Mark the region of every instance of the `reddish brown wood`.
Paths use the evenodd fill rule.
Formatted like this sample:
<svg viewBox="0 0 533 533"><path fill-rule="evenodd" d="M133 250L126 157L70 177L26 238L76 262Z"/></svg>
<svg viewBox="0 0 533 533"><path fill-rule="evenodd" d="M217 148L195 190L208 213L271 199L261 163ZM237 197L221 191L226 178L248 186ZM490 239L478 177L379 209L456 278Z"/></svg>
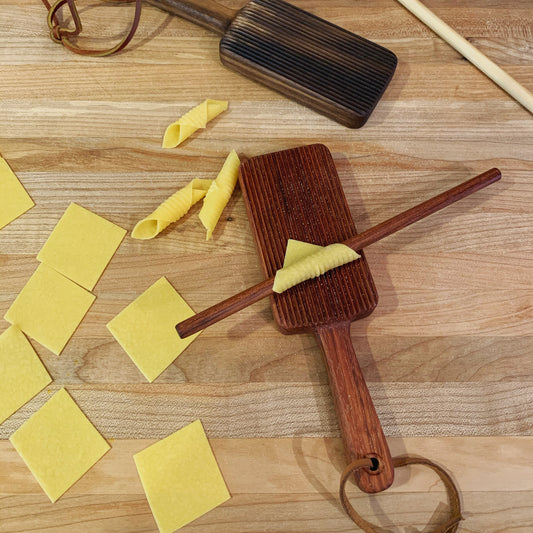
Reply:
<svg viewBox="0 0 533 533"><path fill-rule="evenodd" d="M394 471L388 445L357 360L350 337L350 323L371 313L377 303L377 293L362 248L425 217L499 179L501 175L497 169L493 169L430 199L362 233L357 235L330 151L324 145L312 145L245 160L240 169L240 184L265 277L265 281L178 325L177 329L181 336L198 331L271 293L272 307L277 324L284 333L313 331L322 349L348 460L352 461L366 457L377 460L377 470L365 469L358 471L356 481L361 490L371 493L383 491L393 483ZM272 294L273 277L283 263L288 238L324 245L342 241L361 253L361 259L332 270L317 278L306 281L281 294Z"/></svg>
<svg viewBox="0 0 533 533"><path fill-rule="evenodd" d="M357 484L367 492L375 493L386 489L392 482L394 475L392 460L387 442L363 375L357 360L350 335L350 322L320 327L316 328L316 335L323 352L329 378L330 385L348 458L348 463L364 457L376 459L379 466L377 471L363 470L355 473Z"/></svg>
<svg viewBox="0 0 533 533"><path fill-rule="evenodd" d="M282 0L251 0L240 10L232 11L214 0L146 0L151 4L169 12L187 19L222 35L219 49L221 62L229 68L277 91L348 127L357 128L364 125L390 82L398 60L392 52L374 43L308 13Z"/></svg>
<svg viewBox="0 0 533 533"><path fill-rule="evenodd" d="M275 278L271 277L235 295L207 309L180 323L176 327L179 335L183 338L203 330L204 329L264 298L272 294L272 290Z"/></svg>
<svg viewBox="0 0 533 533"><path fill-rule="evenodd" d="M284 333L313 332L322 346L346 450L349 461L367 456L378 457L380 470L375 473L362 469L357 481L361 489L368 492L378 492L392 485L394 473L387 444L351 346L349 325L352 321L369 315L377 304L377 292L363 253L361 259L330 271L319 277L302 283L292 289L281 294L272 294L271 300L274 317L278 326ZM311 145L245 160L240 169L240 185L265 278L271 278L283 265L287 240L291 238L321 245L344 241L357 234L331 154L324 145Z"/></svg>
<svg viewBox="0 0 533 533"><path fill-rule="evenodd" d="M344 243L356 251L376 242L458 201L501 179L501 173L498 168L493 168L413 207L383 222L348 240Z"/></svg>
<svg viewBox="0 0 533 533"><path fill-rule="evenodd" d="M501 179L501 172L497 169L493 168L416 206L389 219L343 242L357 251L414 223L463 198ZM178 324L177 329L180 336L186 337L200 331L264 298L272 292L274 278L272 277L209 308Z"/></svg>

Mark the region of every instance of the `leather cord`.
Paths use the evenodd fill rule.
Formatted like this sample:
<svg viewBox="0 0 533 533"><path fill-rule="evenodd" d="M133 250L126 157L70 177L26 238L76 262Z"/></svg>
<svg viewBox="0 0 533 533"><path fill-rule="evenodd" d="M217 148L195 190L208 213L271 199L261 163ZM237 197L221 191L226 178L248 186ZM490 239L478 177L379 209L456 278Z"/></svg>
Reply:
<svg viewBox="0 0 533 533"><path fill-rule="evenodd" d="M135 0L136 4L134 18L128 33L120 42L111 48L102 50L98 49L90 49L82 48L72 42L71 38L79 35L82 30L82 23L77 9L74 0L58 0L52 5L46 0L41 0L48 10L47 24L50 30L50 36L53 41L63 44L66 48L73 52L81 55L96 56L100 57L110 55L120 51L131 41L137 29L140 20L142 4L142 0ZM67 4L74 22L75 28L71 29L61 27L57 15L59 10ZM117 0L120 1L134 1L132 0Z"/></svg>
<svg viewBox="0 0 533 533"><path fill-rule="evenodd" d="M399 468L410 465L423 465L432 469L438 474L446 489L448 494L450 509L450 516L444 524L436 528L432 533L456 533L460 522L463 518L461 514L461 505L458 490L449 474L441 467L429 460L421 457L405 456L393 457L393 464L395 468ZM340 498L343 508L356 525L366 533L378 533L378 529L372 524L364 519L355 511L346 494L346 484L348 480L357 470L371 468L374 466L371 458L364 458L355 461L348 465L344 470L341 476L340 487Z"/></svg>

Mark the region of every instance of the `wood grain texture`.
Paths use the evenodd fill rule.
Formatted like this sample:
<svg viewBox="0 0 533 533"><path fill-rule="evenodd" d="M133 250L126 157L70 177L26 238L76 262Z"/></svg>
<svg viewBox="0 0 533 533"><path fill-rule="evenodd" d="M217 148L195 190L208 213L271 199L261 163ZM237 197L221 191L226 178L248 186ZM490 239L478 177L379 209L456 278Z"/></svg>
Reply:
<svg viewBox="0 0 533 533"><path fill-rule="evenodd" d="M217 35L146 5L137 36L126 51L111 58L78 58L48 40L43 7L34 0L0 0L0 150L37 204L32 210L0 231L0 316L4 314L35 268L37 254L71 200L128 229L193 177L214 178L231 148L248 157L313 143L324 143L331 149L356 227L360 232L431 196L491 167L501 168L503 181L369 248L366 253L380 298L374 314L351 325L352 341L393 455L406 452L427 456L447 467L461 487L465 519L460 531L480 533L523 532L533 530L533 480L529 458L533 450L532 227L533 121L528 113L393 0L292 0L295 5L395 51L400 61L395 76L368 122L361 130L351 131L219 65ZM206 331L152 384L147 383L104 325L160 276L165 275L197 311L263 280L241 193L236 191L212 240L208 242L194 212L151 242L136 242L128 235L94 290L96 302L59 358L32 341L55 382L0 427L0 532L157 532L130 456L196 418L202 418L233 497L230 501L182 530L202 532L354 532L335 495L344 461L336 416L319 347L311 335L282 336L276 329L268 303L262 301ZM55 505L50 503L6 439L60 386L64 385L114 448ZM533 90L533 7L529 0L424 0L427 6L527 88ZM444 496L433 473L415 469L399 473L391 490L372 498L351 487L350 496L366 518L390 530L396 525L408 531L438 522L445 509ZM204 98L229 99L229 110L175 151L159 148L166 126ZM101 46L127 32L132 6L109 3L83 12L87 45ZM243 0L223 0L226 6L235 10Z"/></svg>
<svg viewBox="0 0 533 533"><path fill-rule="evenodd" d="M240 4L238 10L232 10L215 1L179 0L149 0L149 3L169 13L193 22L222 35L219 47L221 61L226 67L282 94L348 127L358 128L364 125L388 85L397 65L397 58L391 51L282 0L253 0Z"/></svg>
<svg viewBox="0 0 533 533"><path fill-rule="evenodd" d="M237 312L271 294L273 290L276 273L283 265L284 248L289 237L305 242L317 242L318 236L297 237L294 228L287 232L282 232L279 227L275 229L273 222L285 218L295 218L295 206L285 207L285 213L276 213L273 208L274 202L271 196L256 201L249 192L244 196L246 204L252 204L248 208L248 212L256 240L261 243L261 235L271 230L277 241L277 252L278 258L276 267L267 272L267 279L177 324L176 329L182 338L192 335ZM343 241L344 235L332 240L327 239L331 244L341 241L346 246L357 252L415 223L501 179L501 174L498 169L491 169L482 174L439 194L368 229ZM341 197L346 206L347 218L352 219L339 181L338 192L320 191L312 200L310 192L306 191L308 198L304 213L301 217L303 227L310 225L310 205L321 203L324 198ZM295 300L285 305L287 309L310 309L317 299L299 306ZM256 188L260 191L266 189L267 173L259 171ZM282 330L287 331L286 318L281 320L276 316L278 324ZM270 242L262 253L266 259L275 252L269 250ZM246 181L242 181L245 174L246 162L241 167L241 190ZM254 229L257 223L254 219L254 212L262 213L256 219L261 222L260 229ZM296 175L295 169L284 169L288 175ZM317 319L308 318L305 325L317 323ZM303 173L307 182L311 172L307 169ZM365 317L369 310L364 309L364 315L360 310L358 318ZM336 308L335 315L336 321L341 321L340 314ZM305 148L314 150L322 145L312 145ZM339 214L336 208L331 209L337 219ZM372 311L378 302L375 297L372 303ZM299 323L294 331L301 329L305 324ZM360 259L357 263L366 265L366 259ZM279 183L281 179L277 175L273 183ZM325 305L317 305L322 314ZM344 294L350 292L343 288L339 293ZM321 221L322 226L329 226L325 221ZM321 169L317 175L323 174ZM316 153L317 160L321 157ZM312 167L318 166L313 162ZM365 284L362 280L360 286Z"/></svg>
<svg viewBox="0 0 533 533"><path fill-rule="evenodd" d="M533 115L533 94L513 78L499 66L491 60L470 42L458 33L418 0L397 0L406 8L440 37L449 44L471 63L511 96Z"/></svg>
<svg viewBox="0 0 533 533"><path fill-rule="evenodd" d="M342 442L338 439L291 438L285 439L212 439L211 443L232 494L231 501L188 526L191 531L266 531L271 532L332 531L354 531L348 518L344 516L336 497L339 473L344 461ZM71 531L76 527L112 532L122 528L133 531L153 531L152 518L131 456L151 444L155 440L117 440L108 454L62 498L54 506L54 514L50 513L50 504L14 450L6 443L0 444L0 460L10 468L11 476L0 471L0 492L11 494L2 499L3 505L0 509L0 532L15 531L18 526L24 531L42 530ZM465 513L464 531L499 531L509 525L508 513L513 513L513 527L526 529L532 525L528 497L532 488L531 466L526 457L529 450L528 439L507 437L465 439L448 437L432 439L390 439L391 451L396 455L407 452L440 457L447 465L461 489ZM427 523L437 523L445 511L444 493L434 473L423 468L400 469L392 488L378 496L368 497L352 486L348 488L349 497L365 516L383 526L423 526ZM17 491L12 490L12 472L17 474ZM519 472L521 483L516 483Z"/></svg>
<svg viewBox="0 0 533 533"><path fill-rule="evenodd" d="M272 312L278 326L283 333L313 332L322 351L348 463L363 458L378 460L378 467L373 471L362 469L355 476L357 485L367 493L381 492L391 486L394 478L394 468L386 439L358 362L350 336L351 322L368 316L377 306L377 292L363 251L359 260L330 271L318 278L309 280L281 294L271 293ZM356 231L331 153L323 144L315 144L248 159L240 166L239 179L245 205L265 278L271 278L284 266L285 252L289 238L322 246L353 239Z"/></svg>

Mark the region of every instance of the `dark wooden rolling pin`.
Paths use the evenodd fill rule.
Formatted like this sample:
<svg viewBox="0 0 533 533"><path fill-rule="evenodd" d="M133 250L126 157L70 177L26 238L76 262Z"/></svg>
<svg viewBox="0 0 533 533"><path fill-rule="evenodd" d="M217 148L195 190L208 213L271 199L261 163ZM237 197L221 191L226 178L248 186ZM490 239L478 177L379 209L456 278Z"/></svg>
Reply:
<svg viewBox="0 0 533 533"><path fill-rule="evenodd" d="M502 177L499 169L493 168L424 202L377 225L345 241L344 244L357 251L386 237L434 213L455 202L464 198L497 181ZM272 294L274 278L273 276L203 311L176 325L177 333L183 338L198 332Z"/></svg>
<svg viewBox="0 0 533 533"><path fill-rule="evenodd" d="M146 0L149 4L198 24L222 36L219 48L221 62L227 67L287 96L348 127L357 128L364 125L389 83L396 68L397 58L392 52L383 47L321 19L282 0L251 0L240 10L229 9L215 0Z"/></svg>

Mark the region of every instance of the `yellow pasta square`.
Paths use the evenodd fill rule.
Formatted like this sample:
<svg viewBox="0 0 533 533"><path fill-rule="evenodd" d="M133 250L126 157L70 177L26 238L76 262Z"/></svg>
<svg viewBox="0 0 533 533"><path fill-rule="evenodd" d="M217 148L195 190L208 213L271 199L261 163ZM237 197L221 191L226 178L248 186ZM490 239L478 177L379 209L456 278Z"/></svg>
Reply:
<svg viewBox="0 0 533 533"><path fill-rule="evenodd" d="M11 326L0 335L0 424L37 394L52 381L50 376L29 342L21 331L16 326Z"/></svg>
<svg viewBox="0 0 533 533"><path fill-rule="evenodd" d="M61 389L42 407L23 424L9 439L47 495L53 503L62 495L79 479L111 448L83 413L65 389Z"/></svg>
<svg viewBox="0 0 533 533"><path fill-rule="evenodd" d="M161 533L170 533L187 524L228 500L230 496L200 421L200 419L136 454L134 458L150 507Z"/></svg>
<svg viewBox="0 0 533 533"><path fill-rule="evenodd" d="M88 210L72 202L68 207L36 258L51 267L73 281L89 290L93 289L126 234L125 230Z"/></svg>
<svg viewBox="0 0 533 533"><path fill-rule="evenodd" d="M95 296L46 265L41 263L5 314L4 318L57 355L59 355L94 301Z"/></svg>
<svg viewBox="0 0 533 533"><path fill-rule="evenodd" d="M4 159L0 156L0 229L2 228L34 206L34 203L18 179Z"/></svg>
<svg viewBox="0 0 533 533"><path fill-rule="evenodd" d="M144 375L151 382L156 378L188 347L198 334L192 335L184 339L180 338L175 328L176 324L192 316L194 312L172 286L163 276L107 324L108 329Z"/></svg>

